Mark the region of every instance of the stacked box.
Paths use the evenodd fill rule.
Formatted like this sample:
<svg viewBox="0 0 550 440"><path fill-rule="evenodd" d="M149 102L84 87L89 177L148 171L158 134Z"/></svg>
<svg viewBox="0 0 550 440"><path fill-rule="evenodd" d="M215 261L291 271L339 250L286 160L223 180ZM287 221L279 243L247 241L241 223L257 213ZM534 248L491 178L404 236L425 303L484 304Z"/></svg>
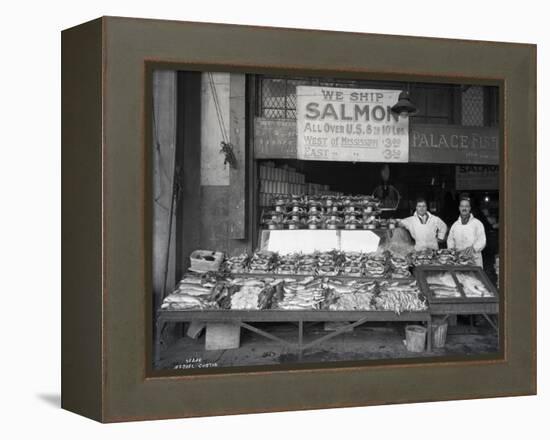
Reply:
<svg viewBox="0 0 550 440"><path fill-rule="evenodd" d="M261 207L268 207L272 206L273 202L273 194L264 193L260 193L259 196L259 202Z"/></svg>
<svg viewBox="0 0 550 440"><path fill-rule="evenodd" d="M297 172L295 168L286 166L282 167L276 167L274 162L267 162L260 165L258 170L260 185L260 206L270 206L273 195L342 195L342 193L331 191L329 185L323 185L310 182L306 182L305 174Z"/></svg>
<svg viewBox="0 0 550 440"><path fill-rule="evenodd" d="M265 180L267 179L268 169L269 168L263 165L260 165L259 167L258 174L260 181Z"/></svg>

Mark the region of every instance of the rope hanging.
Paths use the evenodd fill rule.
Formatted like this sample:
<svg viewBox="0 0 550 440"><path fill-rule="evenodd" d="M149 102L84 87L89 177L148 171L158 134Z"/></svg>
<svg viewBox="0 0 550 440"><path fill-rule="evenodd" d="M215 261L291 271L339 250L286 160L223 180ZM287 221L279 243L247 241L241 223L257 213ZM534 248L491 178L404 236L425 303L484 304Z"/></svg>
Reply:
<svg viewBox="0 0 550 440"><path fill-rule="evenodd" d="M222 137L220 153L224 153L224 166L229 164L230 168L237 168L237 163L236 158L233 150L233 146L230 141L230 138L227 132L219 99L216 86L214 82L213 75L211 72L208 72L208 79L211 90L219 126Z"/></svg>

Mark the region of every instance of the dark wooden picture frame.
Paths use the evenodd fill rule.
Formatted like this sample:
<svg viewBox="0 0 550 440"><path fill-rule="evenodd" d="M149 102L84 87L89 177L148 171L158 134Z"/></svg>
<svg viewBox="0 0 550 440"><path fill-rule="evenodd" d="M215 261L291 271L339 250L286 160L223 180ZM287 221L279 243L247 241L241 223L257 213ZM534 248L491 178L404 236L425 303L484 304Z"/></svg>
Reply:
<svg viewBox="0 0 550 440"><path fill-rule="evenodd" d="M536 394L536 46L532 45L272 28L104 17L62 32L62 407L104 422L322 408ZM389 79L499 84L501 96L501 236L501 275L500 328L502 356L487 359L375 363L287 369L235 369L208 374L153 376L148 366L151 358L151 247L150 158L147 124L147 70L151 65L193 70L227 71Z"/></svg>

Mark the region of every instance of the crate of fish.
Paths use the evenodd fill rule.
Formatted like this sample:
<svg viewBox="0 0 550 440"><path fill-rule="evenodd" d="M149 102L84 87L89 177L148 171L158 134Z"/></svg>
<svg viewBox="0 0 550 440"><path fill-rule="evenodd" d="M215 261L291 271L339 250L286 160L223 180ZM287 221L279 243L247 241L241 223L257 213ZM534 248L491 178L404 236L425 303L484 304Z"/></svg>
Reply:
<svg viewBox="0 0 550 440"><path fill-rule="evenodd" d="M431 303L457 303L480 302L498 302L497 289L491 282L485 273L480 267L474 266L466 266L459 265L455 266L426 266L417 268L415 274L418 280L419 284Z"/></svg>

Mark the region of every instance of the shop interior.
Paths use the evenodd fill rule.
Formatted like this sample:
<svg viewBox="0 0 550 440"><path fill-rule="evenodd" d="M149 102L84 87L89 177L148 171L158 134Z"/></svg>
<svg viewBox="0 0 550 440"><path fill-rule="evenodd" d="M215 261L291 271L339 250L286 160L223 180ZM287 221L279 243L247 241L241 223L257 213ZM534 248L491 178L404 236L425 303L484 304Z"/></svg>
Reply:
<svg viewBox="0 0 550 440"><path fill-rule="evenodd" d="M299 192L326 195L335 193L354 196L363 195L373 195L376 189L384 186L383 168L387 166L389 171L386 184L396 188L400 196L399 202L394 209L380 212L381 217L400 219L411 216L414 212L417 198L424 198L427 202L429 212L441 218L450 227L457 220L459 198L465 194L472 200L472 214L483 223L487 236L487 245L483 252L484 267L493 282L497 282L494 267L495 259L498 254L499 206L499 191L494 189L461 190L456 188L456 164L395 163L390 165L370 162L356 162L308 161L284 159L257 160L258 167L272 167L300 174L305 185L293 187ZM255 186L260 187L259 205L264 208L271 206L272 194L262 199L263 180L261 175ZM257 225L261 228L262 209L259 209Z"/></svg>

